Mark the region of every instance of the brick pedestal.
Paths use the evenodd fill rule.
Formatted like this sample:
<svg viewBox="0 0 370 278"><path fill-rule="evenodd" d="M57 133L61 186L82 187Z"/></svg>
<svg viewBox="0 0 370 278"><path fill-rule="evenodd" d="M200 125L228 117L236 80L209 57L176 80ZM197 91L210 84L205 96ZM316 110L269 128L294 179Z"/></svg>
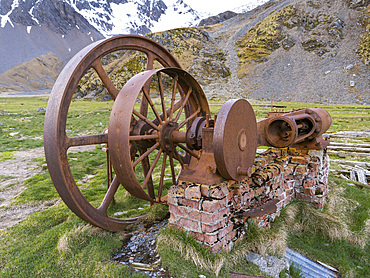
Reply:
<svg viewBox="0 0 370 278"><path fill-rule="evenodd" d="M319 209L323 207L328 191L328 184L327 180L329 169L329 160L325 151L312 151L308 154L304 155L289 149L270 149L256 157L251 177L239 182L227 181L215 186L210 186L203 184L188 183L180 181L178 185L172 186L168 195L170 214L169 224L180 228L192 235L199 241L210 248L213 253L222 250L229 251L233 245L241 239L244 233L244 224L250 217L261 227L269 227L270 223L279 215L282 208L295 198L309 202Z"/></svg>

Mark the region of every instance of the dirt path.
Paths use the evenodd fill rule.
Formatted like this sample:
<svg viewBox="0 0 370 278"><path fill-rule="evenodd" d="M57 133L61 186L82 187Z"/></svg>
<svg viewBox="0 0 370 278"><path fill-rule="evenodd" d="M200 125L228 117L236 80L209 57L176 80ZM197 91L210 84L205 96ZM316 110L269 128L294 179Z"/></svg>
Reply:
<svg viewBox="0 0 370 278"><path fill-rule="evenodd" d="M44 147L32 149L20 151L13 152L13 159L2 161L0 161L0 229L2 229L13 226L31 214L38 211L46 209L55 204L61 200L34 203L36 202L17 205L11 204L26 188L24 184L25 180L37 174L44 172L44 170L38 164L32 161L37 158L44 157ZM73 152L93 150L94 146L84 146L77 148L73 148Z"/></svg>
<svg viewBox="0 0 370 278"><path fill-rule="evenodd" d="M23 182L27 179L44 171L36 163L32 162L35 158L44 157L44 152L43 147L40 148L32 149L24 151L18 151L13 153L14 155L13 159L2 161L0 161L0 173L1 177L0 181L0 229L12 226L18 223L23 219L32 213L46 208L44 203L37 203L17 205L10 205L25 189Z"/></svg>

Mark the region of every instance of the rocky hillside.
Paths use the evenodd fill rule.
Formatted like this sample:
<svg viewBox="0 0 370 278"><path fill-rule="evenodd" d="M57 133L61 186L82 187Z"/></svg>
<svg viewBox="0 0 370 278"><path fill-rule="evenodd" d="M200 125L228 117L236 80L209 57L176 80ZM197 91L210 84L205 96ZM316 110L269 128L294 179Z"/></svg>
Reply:
<svg viewBox="0 0 370 278"><path fill-rule="evenodd" d="M370 103L369 63L370 59L370 0L340 0L336 1L300 0L273 0L247 13L234 14L230 19L214 25L177 29L146 35L170 50L184 68L194 75L210 99L224 99L240 97L258 99L269 99L272 93L275 100L335 103ZM143 70L145 62L139 53L117 53L106 58L104 66L115 84L119 89L133 73ZM89 72L81 83L78 92L78 98L106 98L104 88L93 72ZM54 61L55 69L61 64L49 56L49 62ZM4 78L4 73L0 77L0 91ZM222 17L209 19L209 24ZM6 78L7 82L11 79L9 73Z"/></svg>

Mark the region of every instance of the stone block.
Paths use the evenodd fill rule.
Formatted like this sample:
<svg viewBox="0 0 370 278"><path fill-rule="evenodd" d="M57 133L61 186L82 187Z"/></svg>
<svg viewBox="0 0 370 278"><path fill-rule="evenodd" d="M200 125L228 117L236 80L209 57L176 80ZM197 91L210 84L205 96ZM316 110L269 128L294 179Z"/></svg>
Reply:
<svg viewBox="0 0 370 278"><path fill-rule="evenodd" d="M185 189L180 185L174 185L170 187L169 194L173 194L175 196L180 197L184 197L185 195Z"/></svg>
<svg viewBox="0 0 370 278"><path fill-rule="evenodd" d="M316 180L312 179L305 179L303 182L303 187L310 188L315 186L316 184Z"/></svg>
<svg viewBox="0 0 370 278"><path fill-rule="evenodd" d="M202 224L201 225L202 232L207 233L212 233L219 229L223 228L224 227L226 223L226 219L223 218L218 222L211 224L200 223Z"/></svg>
<svg viewBox="0 0 370 278"><path fill-rule="evenodd" d="M220 220L220 215L219 211L216 211L212 213L202 212L201 215L201 221L202 223L211 224L219 222L221 219Z"/></svg>
<svg viewBox="0 0 370 278"><path fill-rule="evenodd" d="M192 220L199 221L201 221L201 218L202 212L198 210L189 210L188 213L188 218Z"/></svg>
<svg viewBox="0 0 370 278"><path fill-rule="evenodd" d="M171 214L175 214L182 217L187 218L188 218L188 208L183 206L179 206L171 204L169 204L169 210Z"/></svg>
<svg viewBox="0 0 370 278"><path fill-rule="evenodd" d="M222 185L211 187L209 190L209 197L211 198L218 199L222 199L226 197L229 193L229 190L227 184L220 184Z"/></svg>
<svg viewBox="0 0 370 278"><path fill-rule="evenodd" d="M185 190L185 197L188 199L198 199L198 201L201 197L200 185L190 185L192 186L188 186Z"/></svg>
<svg viewBox="0 0 370 278"><path fill-rule="evenodd" d="M178 201L179 204L181 205L190 207L196 209L200 209L200 204L201 202L197 200L198 201L192 200L181 198L179 198Z"/></svg>
<svg viewBox="0 0 370 278"><path fill-rule="evenodd" d="M200 191L201 189L201 195L204 197L209 197L209 187L211 186L205 185L201 185Z"/></svg>
<svg viewBox="0 0 370 278"><path fill-rule="evenodd" d="M225 227L219 231L218 232L218 238L221 240L223 238L229 233L233 230L233 226L234 226L233 224L229 224L229 225Z"/></svg>
<svg viewBox="0 0 370 278"><path fill-rule="evenodd" d="M179 218L177 221L177 225L178 225L186 230L191 231L197 232L201 232L201 229L200 222L185 218Z"/></svg>
<svg viewBox="0 0 370 278"><path fill-rule="evenodd" d="M216 211L222 208L226 207L227 203L227 201L225 197L224 199L218 200L204 200L202 203L202 210L206 212L210 212L211 213Z"/></svg>
<svg viewBox="0 0 370 278"><path fill-rule="evenodd" d="M218 241L218 233L204 233L204 242L210 245L212 245Z"/></svg>
<svg viewBox="0 0 370 278"><path fill-rule="evenodd" d="M309 164L309 161L307 157L299 156L292 156L290 162L291 163L301 164L305 164L305 165Z"/></svg>

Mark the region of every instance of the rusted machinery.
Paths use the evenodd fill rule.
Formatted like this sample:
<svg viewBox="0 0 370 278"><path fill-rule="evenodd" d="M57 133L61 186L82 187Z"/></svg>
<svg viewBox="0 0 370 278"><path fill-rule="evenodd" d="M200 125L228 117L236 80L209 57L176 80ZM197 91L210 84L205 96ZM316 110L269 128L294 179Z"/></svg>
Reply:
<svg viewBox="0 0 370 278"><path fill-rule="evenodd" d="M302 149L324 149L329 144L320 136L330 127L331 117L325 110L316 108L300 110L289 113L279 113L257 123L254 112L248 101L243 99L227 101L216 116L212 119L207 100L201 87L193 77L182 69L173 56L160 45L144 37L129 35L115 37L94 43L80 51L64 68L55 84L50 97L45 118L44 137L45 153L49 171L55 187L64 201L73 212L86 221L108 230L117 231L122 229L129 223L133 223L137 218L122 219L108 214L108 208L112 202L120 184L133 196L151 202L167 203L163 195L165 180L169 179L173 185L180 180L212 185L228 180L241 180L250 174L258 146L286 147L291 146ZM93 68L114 101L110 115L108 127L99 134L69 137L66 132L68 112L74 93L85 73ZM94 206L86 200L71 172L67 152L72 147L99 144L106 144L108 164L112 163L115 178L107 166L107 174L109 185L105 195L99 206ZM127 82L119 92L102 64L102 57L119 50L134 50L146 55L146 71L136 75ZM161 64L159 68L153 69L154 65Z"/></svg>

